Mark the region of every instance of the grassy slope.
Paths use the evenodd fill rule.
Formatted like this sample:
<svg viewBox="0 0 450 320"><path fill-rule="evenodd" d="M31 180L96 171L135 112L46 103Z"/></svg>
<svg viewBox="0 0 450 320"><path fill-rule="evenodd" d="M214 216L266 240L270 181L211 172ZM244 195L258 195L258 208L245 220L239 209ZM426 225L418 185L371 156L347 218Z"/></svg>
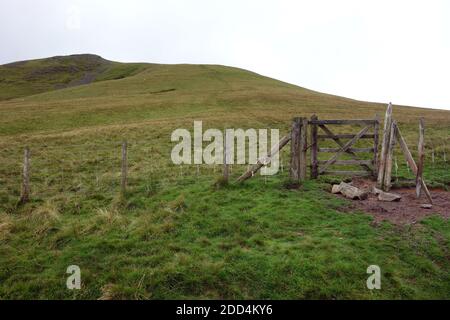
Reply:
<svg viewBox="0 0 450 320"><path fill-rule="evenodd" d="M93 82L123 78L137 73L146 64L126 64L108 61L98 56L92 55L75 55L71 56L59 56L50 58L27 61L21 61L0 66L0 101L12 99L69 87L77 86Z"/></svg>
<svg viewBox="0 0 450 320"><path fill-rule="evenodd" d="M193 120L204 120L204 127L277 127L287 132L291 117L318 114L320 118L363 118L383 114L385 106L321 94L235 68L207 65L139 65L139 69L128 74L129 66L120 64L120 68L105 72L97 79L104 80L126 77L0 102L0 268L0 298L181 298L448 298L450 222L434 217L414 226L398 227L389 224L373 225L369 216L361 213L342 213L347 203L327 194L325 181L308 181L300 191L285 190L286 171L268 179L258 177L243 186L213 187L221 169L212 167L173 167L170 162L170 132L179 127L191 128ZM439 150L450 141L450 112L396 107L394 113L411 145L416 141L417 119L424 115L427 123L427 145ZM23 145L29 145L33 153L33 202L23 207L15 207L20 190L20 159ZM118 197L120 141L125 138L130 142L130 188L126 198ZM82 268L83 290L74 293L65 289L65 268L76 263ZM379 264L383 273L382 291L371 292L365 288L366 269L369 264ZM432 183L449 184L447 163L437 164L425 174ZM399 175L408 177L407 169L400 163ZM245 167L234 166L232 175L237 176ZM287 166L288 153L286 149L281 157Z"/></svg>

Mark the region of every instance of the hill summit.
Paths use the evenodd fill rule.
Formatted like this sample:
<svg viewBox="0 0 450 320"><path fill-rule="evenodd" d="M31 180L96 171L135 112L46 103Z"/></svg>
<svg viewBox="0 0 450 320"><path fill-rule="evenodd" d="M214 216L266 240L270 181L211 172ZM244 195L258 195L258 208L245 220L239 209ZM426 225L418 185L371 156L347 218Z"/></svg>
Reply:
<svg viewBox="0 0 450 320"><path fill-rule="evenodd" d="M54 90L88 84L99 81L123 78L133 73L141 64L125 64L109 61L97 55L89 54L77 54L66 56L58 56L42 59L15 62L6 64L0 66L0 100L7 100L37 94Z"/></svg>
<svg viewBox="0 0 450 320"><path fill-rule="evenodd" d="M111 125L127 126L150 121L173 121L183 119L203 119L216 120L220 126L237 123L241 125L287 126L293 117L316 115L320 118L336 119L361 118L371 119L385 112L386 104L369 103L317 92L242 69L223 65L182 64L121 63L107 60L95 55L72 55L11 63L0 67L0 108L4 116L0 120L0 136L29 133L79 129L83 127L101 127ZM428 121L437 125L448 126L449 111L415 109L395 105L395 114L405 122L417 123L417 119L426 115Z"/></svg>

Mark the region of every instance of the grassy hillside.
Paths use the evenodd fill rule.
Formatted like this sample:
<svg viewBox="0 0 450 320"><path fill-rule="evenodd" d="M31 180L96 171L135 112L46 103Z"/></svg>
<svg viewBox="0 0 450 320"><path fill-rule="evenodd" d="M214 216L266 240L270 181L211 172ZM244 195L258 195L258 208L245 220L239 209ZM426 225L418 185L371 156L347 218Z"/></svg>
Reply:
<svg viewBox="0 0 450 320"><path fill-rule="evenodd" d="M140 71L144 64L125 64L109 61L95 55L86 55L59 56L45 59L41 59L29 61L23 61L7 64L0 66L0 101L51 91L59 89L87 84L97 81L111 80L124 78Z"/></svg>
<svg viewBox="0 0 450 320"><path fill-rule="evenodd" d="M15 78L0 72L0 97L17 98L0 102L0 288L0 299L27 298L95 299L100 298L158 299L173 298L327 298L332 299L367 298L449 298L450 286L450 221L434 215L413 225L376 224L368 214L348 209L350 202L336 198L328 192L330 178L307 182L298 190L287 190L288 149L282 153L283 170L278 175L266 178L258 176L244 185L219 186L220 168L215 166L175 166L170 162L171 132L178 127L192 129L193 120L203 120L204 128L280 128L282 134L289 132L291 117L317 115L321 118L370 118L385 112L385 104L368 103L319 93L236 68L212 65L120 64L97 59L98 64L85 70L97 70L95 79L89 84L55 90L60 80L43 77L50 85L38 92L29 80L15 81L13 90L2 84ZM443 154L450 155L450 112L394 106L394 114L409 144L416 145L418 119L423 115L426 123L427 163L425 177L431 185L448 188L450 181L449 163L444 161ZM22 152L24 146L30 146L32 154L32 201L24 206L16 206L20 192ZM120 142L125 139L129 142L129 186L127 195L120 197ZM75 264L81 266L83 287L81 291L68 291L65 286L67 266ZM366 268L377 263L382 269L382 290L373 292L366 289ZM398 179L414 179L397 153L398 167L395 173ZM58 75L66 85L82 75L64 71ZM235 178L247 167L234 165L231 175ZM432 151L436 162L431 162Z"/></svg>

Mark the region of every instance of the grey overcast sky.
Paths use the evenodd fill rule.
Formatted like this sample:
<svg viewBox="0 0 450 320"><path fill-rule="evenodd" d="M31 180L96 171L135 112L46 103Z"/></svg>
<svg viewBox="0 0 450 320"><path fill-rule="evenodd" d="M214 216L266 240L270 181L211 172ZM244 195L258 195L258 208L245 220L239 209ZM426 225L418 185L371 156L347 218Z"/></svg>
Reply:
<svg viewBox="0 0 450 320"><path fill-rule="evenodd" d="M163 0L159 1L143 0L0 0L0 64L21 60L77 53L96 53L108 59L126 62L185 63L221 64L239 67L312 89L357 99L445 109L450 109L450 1L444 0L373 0L335 0L293 1L283 0Z"/></svg>

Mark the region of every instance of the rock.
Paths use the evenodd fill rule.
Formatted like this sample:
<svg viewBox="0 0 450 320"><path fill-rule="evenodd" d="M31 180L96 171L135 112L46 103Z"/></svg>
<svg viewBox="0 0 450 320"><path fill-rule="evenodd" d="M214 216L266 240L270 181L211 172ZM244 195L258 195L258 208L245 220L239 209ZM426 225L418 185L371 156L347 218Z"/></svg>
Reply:
<svg viewBox="0 0 450 320"><path fill-rule="evenodd" d="M340 188L340 192L346 197L353 200L360 199L358 200L363 200L367 199L368 195L368 193L358 188L346 183L342 182L339 186Z"/></svg>
<svg viewBox="0 0 450 320"><path fill-rule="evenodd" d="M373 194L378 195L382 192L383 192L383 191L375 187L373 187L372 192Z"/></svg>
<svg viewBox="0 0 450 320"><path fill-rule="evenodd" d="M378 200L381 201L387 202L400 201L401 197L401 196L397 194L384 192L380 190L379 194L378 195Z"/></svg>
<svg viewBox="0 0 450 320"><path fill-rule="evenodd" d="M341 189L341 185L333 185L332 189L332 193L335 194L340 193L342 188Z"/></svg>
<svg viewBox="0 0 450 320"><path fill-rule="evenodd" d="M432 209L432 205L430 204L423 204L422 203L421 208L426 209Z"/></svg>

